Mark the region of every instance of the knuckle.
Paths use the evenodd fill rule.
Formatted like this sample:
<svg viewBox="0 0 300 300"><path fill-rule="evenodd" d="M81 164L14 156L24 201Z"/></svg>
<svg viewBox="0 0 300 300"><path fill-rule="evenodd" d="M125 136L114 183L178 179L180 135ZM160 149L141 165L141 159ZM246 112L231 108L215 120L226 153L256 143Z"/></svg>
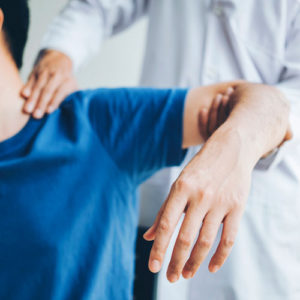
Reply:
<svg viewBox="0 0 300 300"><path fill-rule="evenodd" d="M187 249L190 247L192 242L189 236L182 234L180 234L178 238L178 244L180 248Z"/></svg>
<svg viewBox="0 0 300 300"><path fill-rule="evenodd" d="M212 188L209 187L204 190L202 190L202 197L209 200L213 198L214 196L214 192Z"/></svg>
<svg viewBox="0 0 300 300"><path fill-rule="evenodd" d="M44 77L48 75L48 71L43 68L39 66L40 67L37 67L34 73L35 77L37 78Z"/></svg>
<svg viewBox="0 0 300 300"><path fill-rule="evenodd" d="M54 77L61 77L62 74L60 72L59 73L57 69L50 69L49 72L49 76Z"/></svg>
<svg viewBox="0 0 300 300"><path fill-rule="evenodd" d="M160 245L155 245L154 243L152 250L152 256L154 259L161 260L163 256L163 253L161 249Z"/></svg>
<svg viewBox="0 0 300 300"><path fill-rule="evenodd" d="M227 238L224 238L222 242L222 246L226 248L230 248L233 247L234 243L234 239L230 237L225 237Z"/></svg>
<svg viewBox="0 0 300 300"><path fill-rule="evenodd" d="M230 208L232 209L236 209L238 210L243 209L243 208L245 204L245 198L246 198L244 193L242 192L236 192L235 194L231 195L226 199L229 204L230 202Z"/></svg>
<svg viewBox="0 0 300 300"><path fill-rule="evenodd" d="M202 238L201 236L198 242L199 247L202 248L210 248L210 247L212 244L211 239L207 237L203 236Z"/></svg>
<svg viewBox="0 0 300 300"><path fill-rule="evenodd" d="M204 193L205 195L204 189L200 187L199 186L196 190L195 195L196 195L196 199L199 201L201 201L204 197Z"/></svg>
<svg viewBox="0 0 300 300"><path fill-rule="evenodd" d="M241 202L239 197L235 196L231 196L228 202L230 203L230 208L233 209L237 209L241 206Z"/></svg>
<svg viewBox="0 0 300 300"><path fill-rule="evenodd" d="M160 221L159 227L160 231L164 232L168 232L169 231L171 226L170 227L170 222L168 218L166 217L162 217Z"/></svg>
<svg viewBox="0 0 300 300"><path fill-rule="evenodd" d="M188 190L191 188L191 185L189 181L182 177L180 178L175 182L173 187L174 187L175 190L181 192L179 191Z"/></svg>

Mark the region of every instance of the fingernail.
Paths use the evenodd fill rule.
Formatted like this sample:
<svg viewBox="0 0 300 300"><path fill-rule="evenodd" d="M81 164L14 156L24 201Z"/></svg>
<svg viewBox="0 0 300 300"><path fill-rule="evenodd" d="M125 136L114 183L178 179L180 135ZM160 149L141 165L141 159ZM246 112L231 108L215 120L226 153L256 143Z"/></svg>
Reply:
<svg viewBox="0 0 300 300"><path fill-rule="evenodd" d="M223 96L222 94L217 94L216 99L216 101L221 101L221 100Z"/></svg>
<svg viewBox="0 0 300 300"><path fill-rule="evenodd" d="M177 281L178 280L178 276L175 274L171 274L169 277L169 281L173 283Z"/></svg>
<svg viewBox="0 0 300 300"><path fill-rule="evenodd" d="M150 265L151 269L151 271L155 273L159 272L161 264L160 263L158 260L153 260Z"/></svg>
<svg viewBox="0 0 300 300"><path fill-rule="evenodd" d="M30 113L32 113L32 112L34 108L34 107L33 103L30 103L25 106L25 110Z"/></svg>
<svg viewBox="0 0 300 300"><path fill-rule="evenodd" d="M145 237L146 239L149 234L151 228L149 228L143 235L144 239Z"/></svg>
<svg viewBox="0 0 300 300"><path fill-rule="evenodd" d="M230 86L227 90L227 95L231 95L234 91L235 90L231 87Z"/></svg>
<svg viewBox="0 0 300 300"><path fill-rule="evenodd" d="M148 228L144 234L145 235L149 233L151 228L153 228L151 227L149 228Z"/></svg>
<svg viewBox="0 0 300 300"><path fill-rule="evenodd" d="M193 274L191 271L187 271L189 272L185 273L185 278L188 279L192 278Z"/></svg>
<svg viewBox="0 0 300 300"><path fill-rule="evenodd" d="M42 118L43 114L42 110L38 109L37 109L34 114L34 117L38 118Z"/></svg>
<svg viewBox="0 0 300 300"><path fill-rule="evenodd" d="M219 269L219 266L215 265L213 267L212 265L211 271L212 273L216 273Z"/></svg>
<svg viewBox="0 0 300 300"><path fill-rule="evenodd" d="M30 93L30 91L27 87L27 89L24 89L22 93L25 97L29 97Z"/></svg>
<svg viewBox="0 0 300 300"><path fill-rule="evenodd" d="M54 112L55 109L54 106L49 106L47 111L50 115L53 111Z"/></svg>

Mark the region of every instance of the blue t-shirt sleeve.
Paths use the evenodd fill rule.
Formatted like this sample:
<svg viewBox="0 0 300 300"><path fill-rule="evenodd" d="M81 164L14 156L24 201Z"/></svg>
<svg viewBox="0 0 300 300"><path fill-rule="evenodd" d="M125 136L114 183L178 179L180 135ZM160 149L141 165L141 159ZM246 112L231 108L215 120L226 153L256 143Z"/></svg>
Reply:
<svg viewBox="0 0 300 300"><path fill-rule="evenodd" d="M123 88L119 89L101 89L84 92L88 107L88 114L92 125L100 139L103 145L118 167L129 175L137 184L146 179L159 169L170 166L179 165L183 159L186 151L182 150L183 116L184 106L187 90L183 89L166 89L134 88L126 89Z"/></svg>

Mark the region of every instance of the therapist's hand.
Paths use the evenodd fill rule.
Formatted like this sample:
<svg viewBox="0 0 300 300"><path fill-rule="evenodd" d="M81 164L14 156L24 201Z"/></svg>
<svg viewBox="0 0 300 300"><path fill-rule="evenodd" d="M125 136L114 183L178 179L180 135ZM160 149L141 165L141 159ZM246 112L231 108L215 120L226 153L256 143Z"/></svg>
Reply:
<svg viewBox="0 0 300 300"><path fill-rule="evenodd" d="M73 76L73 68L71 59L61 52L53 50L44 50L39 54L38 58L26 84L20 94L25 98L24 112L32 115L36 118L42 118L45 113L52 113L68 95L78 89L76 80Z"/></svg>
<svg viewBox="0 0 300 300"><path fill-rule="evenodd" d="M204 108L200 111L199 119L198 124L199 122L199 131L204 139L205 141L226 121L229 116L232 109L233 109L234 105L233 101L230 101L230 98L234 92L234 87L229 87L226 92L227 93L221 94L217 94L209 108L210 109ZM291 141L293 137L293 133L290 124L289 124L288 128L283 140L278 146L279 149L285 142ZM263 157L267 157L270 153L266 153ZM274 151L270 151L271 154Z"/></svg>
<svg viewBox="0 0 300 300"><path fill-rule="evenodd" d="M229 115L232 108L232 106L229 100L234 91L234 87L229 87L226 92L227 93L222 94L218 93L208 109L204 108L200 111L198 124L199 126L199 131L201 135L205 141L225 122Z"/></svg>

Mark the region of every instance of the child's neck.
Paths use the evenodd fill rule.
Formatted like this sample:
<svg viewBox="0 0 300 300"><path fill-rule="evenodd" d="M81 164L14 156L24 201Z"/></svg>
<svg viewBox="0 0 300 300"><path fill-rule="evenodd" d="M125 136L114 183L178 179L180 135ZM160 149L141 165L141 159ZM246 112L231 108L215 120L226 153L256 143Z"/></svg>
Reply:
<svg viewBox="0 0 300 300"><path fill-rule="evenodd" d="M20 91L23 85L22 81L19 74L18 70L11 60L4 57L0 54L0 142L9 138L14 135L22 129L29 120L29 116L23 113L23 109L24 101L20 95Z"/></svg>

